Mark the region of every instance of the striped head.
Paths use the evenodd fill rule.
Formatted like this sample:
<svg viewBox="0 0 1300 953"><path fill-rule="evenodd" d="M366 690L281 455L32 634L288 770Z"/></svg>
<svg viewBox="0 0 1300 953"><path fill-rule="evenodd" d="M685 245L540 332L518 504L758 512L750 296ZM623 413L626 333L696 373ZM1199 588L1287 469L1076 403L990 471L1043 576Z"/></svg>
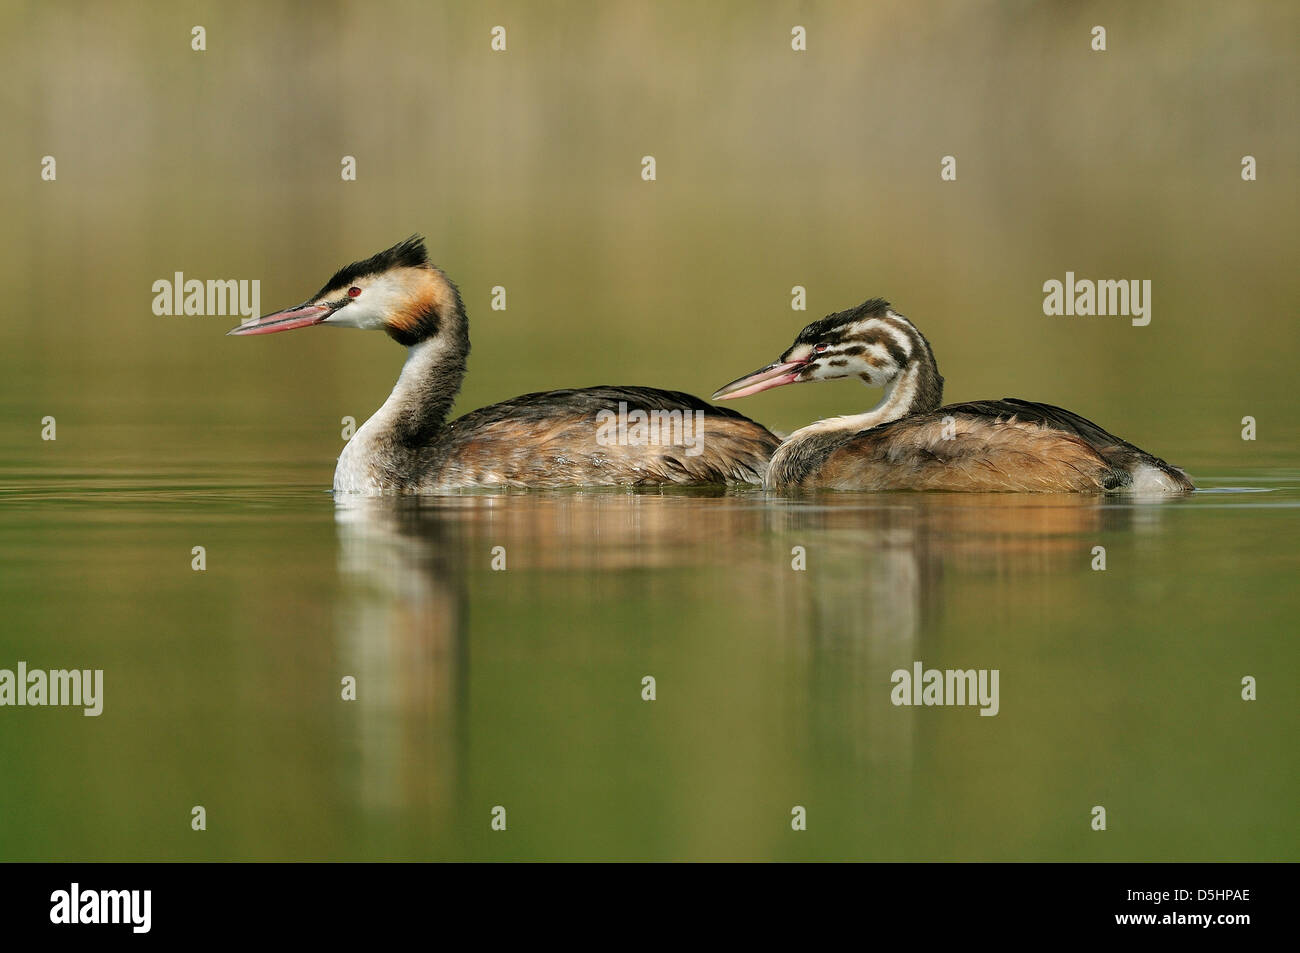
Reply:
<svg viewBox="0 0 1300 953"><path fill-rule="evenodd" d="M404 346L412 346L455 327L460 334L466 322L458 289L445 274L430 262L422 238L414 236L388 249L339 269L323 288L301 305L254 319L227 333L238 336L272 333L320 324L330 326L382 330Z"/></svg>
<svg viewBox="0 0 1300 953"><path fill-rule="evenodd" d="M746 396L787 384L857 377L869 386L891 390L904 379L911 384L914 411L934 409L942 402L942 380L927 340L910 321L890 309L889 303L881 299L872 299L855 308L830 315L808 325L776 361L719 389L712 398L727 399Z"/></svg>

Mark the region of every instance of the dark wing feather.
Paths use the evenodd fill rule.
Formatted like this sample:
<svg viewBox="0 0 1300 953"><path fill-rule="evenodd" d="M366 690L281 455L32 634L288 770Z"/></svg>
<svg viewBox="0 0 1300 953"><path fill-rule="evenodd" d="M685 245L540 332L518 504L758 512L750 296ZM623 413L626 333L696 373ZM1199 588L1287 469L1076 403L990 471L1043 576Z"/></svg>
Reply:
<svg viewBox="0 0 1300 953"><path fill-rule="evenodd" d="M1052 428L1079 438L1104 458L1113 469L1120 486L1130 481L1136 467L1143 464L1161 469L1187 489L1195 488L1184 471L1116 436L1086 418L1057 406L1015 398L946 405L936 413L967 413L1005 419L1010 417Z"/></svg>
<svg viewBox="0 0 1300 953"><path fill-rule="evenodd" d="M957 412L997 418L1009 418L1013 416L1022 421L1037 423L1075 435L1099 451L1123 447L1133 447L1128 442L1110 433L1086 418L1057 406L1015 398L1004 398L1000 400L984 400L948 405L940 409L938 413Z"/></svg>
<svg viewBox="0 0 1300 953"><path fill-rule="evenodd" d="M471 412L451 422L423 453L418 468L421 490L493 485L530 487L761 484L768 462L781 441L763 426L730 409L715 407L690 394L645 387L602 386L527 394ZM701 427L695 453L677 443L609 444L600 442L597 423L601 411L617 413L622 402L628 411L698 413Z"/></svg>
<svg viewBox="0 0 1300 953"><path fill-rule="evenodd" d="M599 385L585 388L565 389L525 394L469 412L448 424L448 430L475 428L506 420L518 421L541 420L553 417L557 412L575 416L586 415L594 416L600 410L617 410L620 401L626 402L629 409L660 410L703 410L713 417L754 423L749 418L729 408L714 406L691 394L648 387Z"/></svg>

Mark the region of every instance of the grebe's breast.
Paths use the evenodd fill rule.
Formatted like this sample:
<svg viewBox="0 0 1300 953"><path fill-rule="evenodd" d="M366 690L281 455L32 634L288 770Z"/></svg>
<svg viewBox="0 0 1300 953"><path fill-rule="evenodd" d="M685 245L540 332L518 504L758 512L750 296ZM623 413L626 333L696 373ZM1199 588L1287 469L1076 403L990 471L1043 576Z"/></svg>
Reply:
<svg viewBox="0 0 1300 953"><path fill-rule="evenodd" d="M779 440L764 427L734 411L712 406L689 394L652 388L602 386L527 394L471 412L449 423L431 445L418 449L409 465L405 489L409 492L436 492L472 487L662 486L670 485L761 484Z"/></svg>
<svg viewBox="0 0 1300 953"><path fill-rule="evenodd" d="M1101 492L1127 490L1178 494L1194 487L1183 471L1143 451L1072 412L1045 404L1009 398L947 405L929 413L911 415L858 433L812 431L800 442L798 433L773 457L768 482L773 489L934 490L985 492Z"/></svg>

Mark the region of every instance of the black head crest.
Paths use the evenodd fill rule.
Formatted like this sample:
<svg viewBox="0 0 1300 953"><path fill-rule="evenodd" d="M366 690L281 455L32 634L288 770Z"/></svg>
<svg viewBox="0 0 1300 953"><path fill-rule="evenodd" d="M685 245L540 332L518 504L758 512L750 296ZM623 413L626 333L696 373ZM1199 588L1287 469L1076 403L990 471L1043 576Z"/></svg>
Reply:
<svg viewBox="0 0 1300 953"><path fill-rule="evenodd" d="M841 326L854 323L868 317L884 315L890 308L889 302L881 298L873 298L854 308L832 314L811 323L800 332L795 343L811 343L819 340Z"/></svg>
<svg viewBox="0 0 1300 953"><path fill-rule="evenodd" d="M391 269L401 267L416 268L431 267L423 238L417 233L399 243L366 259L352 263L338 270L322 289L321 294L331 289L349 285L364 277L383 273Z"/></svg>

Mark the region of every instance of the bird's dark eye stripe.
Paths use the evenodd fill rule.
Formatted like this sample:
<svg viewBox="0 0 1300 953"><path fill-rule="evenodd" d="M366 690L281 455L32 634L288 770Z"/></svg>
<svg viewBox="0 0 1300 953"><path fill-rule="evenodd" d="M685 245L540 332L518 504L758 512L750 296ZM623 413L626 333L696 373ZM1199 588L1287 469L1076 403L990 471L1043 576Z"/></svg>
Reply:
<svg viewBox="0 0 1300 953"><path fill-rule="evenodd" d="M814 353L821 354L829 347L835 347L834 356L860 356L866 354L870 345L876 345L885 349L894 363L901 367L907 363L909 356L893 336L872 331L865 334L853 334L845 330L838 332L833 332L823 337L813 348Z"/></svg>

